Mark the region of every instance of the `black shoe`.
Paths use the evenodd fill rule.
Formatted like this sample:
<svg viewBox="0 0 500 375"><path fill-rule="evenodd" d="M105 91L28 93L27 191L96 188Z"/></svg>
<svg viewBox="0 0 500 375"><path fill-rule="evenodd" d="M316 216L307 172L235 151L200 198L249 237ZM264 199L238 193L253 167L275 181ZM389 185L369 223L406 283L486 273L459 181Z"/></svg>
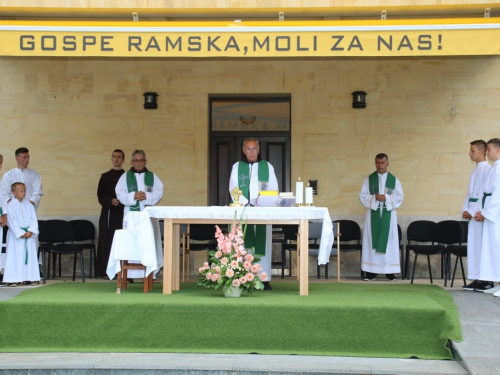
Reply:
<svg viewBox="0 0 500 375"><path fill-rule="evenodd" d="M397 279L394 274L386 274L386 278L390 281L397 281Z"/></svg>
<svg viewBox="0 0 500 375"><path fill-rule="evenodd" d="M494 287L493 282L485 281L481 281L480 280L481 284L474 288L474 291L480 292L484 292L486 290L490 289Z"/></svg>
<svg viewBox="0 0 500 375"><path fill-rule="evenodd" d="M473 291L480 283L480 281L479 280L475 280L469 284L462 287L464 289L462 290Z"/></svg>
<svg viewBox="0 0 500 375"><path fill-rule="evenodd" d="M375 281L377 276L378 276L378 274L369 272L365 272L365 278L362 280L367 281Z"/></svg>
<svg viewBox="0 0 500 375"><path fill-rule="evenodd" d="M270 282L263 282L264 286L264 290L272 290L272 285L271 287Z"/></svg>

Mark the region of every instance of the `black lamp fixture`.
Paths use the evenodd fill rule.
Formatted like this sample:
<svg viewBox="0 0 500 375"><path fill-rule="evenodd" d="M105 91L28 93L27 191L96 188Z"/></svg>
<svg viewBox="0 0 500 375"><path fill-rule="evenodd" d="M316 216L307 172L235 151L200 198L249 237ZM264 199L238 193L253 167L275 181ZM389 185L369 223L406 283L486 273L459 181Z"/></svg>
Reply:
<svg viewBox="0 0 500 375"><path fill-rule="evenodd" d="M350 95L353 95L353 100L352 107L355 108L366 108L366 97L367 93L363 91L355 91Z"/></svg>
<svg viewBox="0 0 500 375"><path fill-rule="evenodd" d="M158 107L157 100L158 94L154 92L146 92L143 94L145 98L144 101L144 108L147 109L157 109Z"/></svg>

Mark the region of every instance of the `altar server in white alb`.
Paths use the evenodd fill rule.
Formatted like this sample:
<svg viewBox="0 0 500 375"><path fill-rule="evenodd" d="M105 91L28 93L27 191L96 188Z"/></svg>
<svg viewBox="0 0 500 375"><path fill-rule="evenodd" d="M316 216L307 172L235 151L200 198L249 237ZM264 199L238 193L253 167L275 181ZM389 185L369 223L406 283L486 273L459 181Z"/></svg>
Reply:
<svg viewBox="0 0 500 375"><path fill-rule="evenodd" d="M40 279L39 268L37 254L37 247L35 239L38 235L38 225L36 213L34 207L29 201L25 199L26 193L26 188L23 183L17 182L12 185L12 191L14 198L8 205L8 222L9 230L7 234L7 252L3 282L11 286L15 286L21 283L31 285L35 285Z"/></svg>
<svg viewBox="0 0 500 375"><path fill-rule="evenodd" d="M494 163L487 176L483 187L482 202L482 209L474 215L474 220L483 223L480 263L479 266L479 279L494 282L500 282L500 139L494 138L487 141L487 156ZM493 296L500 296L500 290L493 292Z"/></svg>
<svg viewBox="0 0 500 375"><path fill-rule="evenodd" d="M15 153L17 168L13 168L4 175L1 182L1 188L3 197L5 203L9 203L14 197L11 191L11 186L16 182L23 182L26 186L26 200L28 201L37 209L40 203L41 198L44 194L42 188L42 183L40 174L29 168L28 167L30 159L29 150L24 147L16 149Z"/></svg>
<svg viewBox="0 0 500 375"><path fill-rule="evenodd" d="M116 186L116 195L118 199L124 206L124 217L123 228L126 229L126 216L131 211L143 211L146 206L154 206L160 201L163 195L164 186L157 176L146 168L147 161L145 152L142 150L135 150L132 154L131 164L132 168L121 176ZM144 272L139 270L128 270L128 277L129 281L135 278L144 278ZM159 233L159 225L156 226L155 235ZM136 263L140 263L138 260Z"/></svg>
<svg viewBox="0 0 500 375"><path fill-rule="evenodd" d="M239 199L240 203L245 204L254 205L259 195L260 191L279 191L279 187L273 166L269 163L261 158L259 142L253 138L247 138L243 143L243 148L244 160L233 165L229 183L229 191L238 186L242 193ZM247 227L245 239L245 247L255 247L255 254L261 258L260 264L263 270L262 277L266 276L264 283L264 290L272 290L270 283L271 277L272 253L272 225L256 225Z"/></svg>
<svg viewBox="0 0 500 375"><path fill-rule="evenodd" d="M479 267L481 255L481 247L483 223L472 219L476 213L482 209L482 190L487 175L491 168L489 164L486 160L486 151L487 145L484 140L476 140L470 143L470 149L469 154L471 161L476 162L476 168L472 171L465 200L462 209L462 218L468 221L467 256L467 278L474 281L467 285L463 286L463 290L488 289L488 285L493 286L489 282L480 280L479 271Z"/></svg>
<svg viewBox="0 0 500 375"><path fill-rule="evenodd" d="M376 155L375 160L376 171L364 179L359 198L361 203L367 210L364 223L362 249L362 270L366 272L365 281L374 281L379 274L385 274L387 279L394 281L398 280L394 274L400 272L399 243L397 224L397 215L396 210L401 206L404 196L400 181L393 175L387 171L389 160L387 154L381 153Z"/></svg>

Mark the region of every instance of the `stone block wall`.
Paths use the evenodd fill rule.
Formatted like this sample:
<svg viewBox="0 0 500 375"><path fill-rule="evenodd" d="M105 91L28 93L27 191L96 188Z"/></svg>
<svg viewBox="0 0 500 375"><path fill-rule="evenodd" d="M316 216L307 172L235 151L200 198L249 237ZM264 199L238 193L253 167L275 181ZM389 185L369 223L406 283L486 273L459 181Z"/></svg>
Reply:
<svg viewBox="0 0 500 375"><path fill-rule="evenodd" d="M362 179L374 169L374 155L381 151L390 156L390 169L402 182L405 200L398 214L401 220L408 222L418 218L459 218L470 173L474 166L467 155L470 141L500 136L500 73L500 58L493 57L346 59L214 59L198 60L176 59L48 58L0 57L0 153L4 155L3 172L15 167L14 150L22 146L29 147L31 156L30 167L41 173L45 193L38 212L41 217L98 216L100 208L96 196L97 184L101 173L109 169L111 150L121 147L127 154L125 168L129 168L130 154L136 148L145 149L149 166L165 184L165 193L160 205L208 205L209 99L210 94L290 94L292 103L292 179L318 179L319 195L315 197L315 205L328 207L333 219L355 217L361 222L364 210L357 199ZM158 110L143 110L143 94L147 90L160 94ZM366 109L353 109L351 92L362 89L368 93Z"/></svg>

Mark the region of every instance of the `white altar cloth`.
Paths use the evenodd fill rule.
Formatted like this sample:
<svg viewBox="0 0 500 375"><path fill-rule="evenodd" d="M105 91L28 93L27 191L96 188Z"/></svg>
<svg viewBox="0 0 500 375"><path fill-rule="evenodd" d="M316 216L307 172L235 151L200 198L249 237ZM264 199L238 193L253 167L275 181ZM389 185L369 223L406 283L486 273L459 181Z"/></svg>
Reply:
<svg viewBox="0 0 500 375"><path fill-rule="evenodd" d="M147 230L149 218L178 219L205 219L228 220L234 219L236 213L237 221L241 218L243 222L246 220L261 220L270 221L269 225L274 221L297 219L304 219L312 221L322 221L323 225L318 258L318 264L322 265L328 262L334 239L332 222L327 208L323 207L229 207L222 207L216 206L210 207L188 206L151 206L146 208L140 214L144 216L141 220L135 223L141 227L135 227L134 231L139 235L139 243L144 246L155 246L144 236ZM215 236L215 226L214 228L214 238ZM128 227L130 230L130 223Z"/></svg>

